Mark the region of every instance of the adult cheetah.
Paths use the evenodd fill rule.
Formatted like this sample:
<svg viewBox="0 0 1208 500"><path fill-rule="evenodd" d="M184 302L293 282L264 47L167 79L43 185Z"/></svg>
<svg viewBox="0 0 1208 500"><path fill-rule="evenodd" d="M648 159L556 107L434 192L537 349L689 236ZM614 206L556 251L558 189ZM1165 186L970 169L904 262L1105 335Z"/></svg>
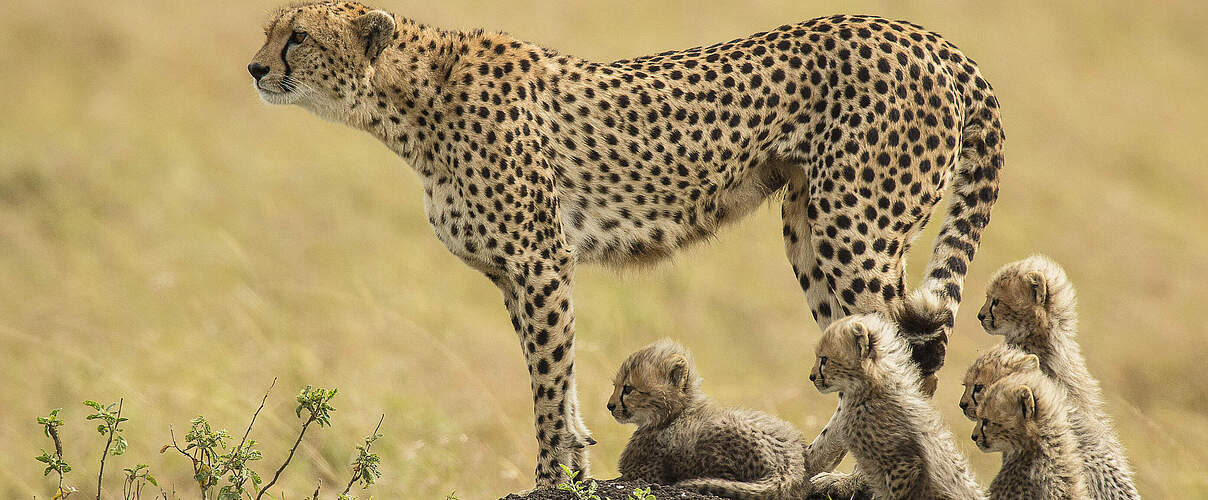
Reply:
<svg viewBox="0 0 1208 500"><path fill-rule="evenodd" d="M444 31L353 2L322 2L286 7L272 16L265 30L267 40L248 67L264 102L296 105L374 135L412 166L423 182L426 212L439 240L468 265L482 272L500 289L523 348L531 378L538 444L537 484L553 484L559 462L579 470L587 467L586 445L594 443L580 418L575 388L572 285L577 264L587 261L623 265L660 259L751 211L775 193L782 193L783 230L788 257L820 328L847 314L883 312L911 331L904 279L904 255L947 187L954 193L918 292L943 306L944 327L908 336L924 376L940 368L966 273L997 196L1003 143L997 100L973 61L938 35L911 23L866 16L824 17L719 44L607 63L582 60L499 33Z"/></svg>

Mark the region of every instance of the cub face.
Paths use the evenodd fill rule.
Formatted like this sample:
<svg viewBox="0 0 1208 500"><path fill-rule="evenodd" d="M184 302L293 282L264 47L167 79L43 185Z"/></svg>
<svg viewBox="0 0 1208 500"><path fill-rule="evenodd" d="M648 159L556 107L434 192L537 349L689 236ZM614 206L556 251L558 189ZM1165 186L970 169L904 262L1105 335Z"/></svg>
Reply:
<svg viewBox="0 0 1208 500"><path fill-rule="evenodd" d="M358 80L368 75L372 63L393 39L396 25L392 15L351 2L324 2L286 8L278 12L264 27L266 41L247 67L254 79L254 85L262 100L271 104L296 104L317 111L333 108L350 99Z"/></svg>
<svg viewBox="0 0 1208 500"><path fill-rule="evenodd" d="M996 272L987 288L985 301L978 314L978 319L987 333L1004 336L1008 342L1018 343L1030 335L1048 333L1051 310L1072 307L1073 300L1072 291L1064 271L1058 264L1044 256L1036 255L1004 266Z"/></svg>
<svg viewBox="0 0 1208 500"><path fill-rule="evenodd" d="M1025 385L1012 383L1007 379L990 387L985 401L979 406L978 419L973 432L972 438L981 450L987 452L1005 452L1024 448L1028 440L1027 427L1029 420L1035 419L1036 400L1031 388Z"/></svg>
<svg viewBox="0 0 1208 500"><path fill-rule="evenodd" d="M873 315L856 315L842 318L831 324L824 333L816 348L816 359L809 378L821 393L827 393L850 390L863 382L865 371L864 363L872 357L875 346L875 335L872 328L880 328L882 320Z"/></svg>
<svg viewBox="0 0 1208 500"><path fill-rule="evenodd" d="M622 364L614 378L614 388L606 408L619 423L631 423L642 427L669 421L681 413L698 389L699 379L695 376L690 354L684 347L669 340L663 340L654 343L630 355Z"/></svg>
<svg viewBox="0 0 1208 500"><path fill-rule="evenodd" d="M984 402L989 387L999 380L1012 374L1035 370L1039 370L1039 358L1032 354L1028 354L1019 349L1006 345L1000 344L977 359L966 372L963 382L964 388L959 405L966 417L970 420L977 420L977 409L980 403Z"/></svg>
<svg viewBox="0 0 1208 500"><path fill-rule="evenodd" d="M1065 392L1040 371L1034 370L1009 375L996 382L987 389L985 399L978 407L977 420L972 437L980 449L987 452L1008 452L1022 449L1040 442L1042 429L1065 421Z"/></svg>

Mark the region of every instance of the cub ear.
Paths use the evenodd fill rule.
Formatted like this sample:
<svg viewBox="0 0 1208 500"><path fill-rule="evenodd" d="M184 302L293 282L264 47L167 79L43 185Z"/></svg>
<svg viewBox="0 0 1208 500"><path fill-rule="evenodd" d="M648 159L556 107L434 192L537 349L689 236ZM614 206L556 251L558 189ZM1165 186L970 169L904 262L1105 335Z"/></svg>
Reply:
<svg viewBox="0 0 1208 500"><path fill-rule="evenodd" d="M1032 390L1027 386L1018 386L1013 392L1016 400L1020 406L1021 414L1025 420L1030 420L1035 418L1036 414L1036 399Z"/></svg>
<svg viewBox="0 0 1208 500"><path fill-rule="evenodd" d="M850 330L857 352L858 358L861 359L871 357L873 342L869 331L866 326L858 322L851 324Z"/></svg>
<svg viewBox="0 0 1208 500"><path fill-rule="evenodd" d="M1031 271L1024 276L1025 282L1031 287L1032 293L1032 298L1035 303L1039 305L1044 305L1047 299L1047 286L1043 275L1039 272L1035 271Z"/></svg>
<svg viewBox="0 0 1208 500"><path fill-rule="evenodd" d="M687 385L688 373L688 365L687 361L683 356L675 355L670 362L670 368L668 372L668 381L674 386L680 389L685 389Z"/></svg>
<svg viewBox="0 0 1208 500"><path fill-rule="evenodd" d="M352 25L354 32L358 37L363 45L365 56L374 61L389 44L393 39L396 24L392 15L382 10L373 10L353 20Z"/></svg>
<svg viewBox="0 0 1208 500"><path fill-rule="evenodd" d="M1022 367L1027 370L1031 371L1040 370L1040 361L1037 355L1033 354L1029 354L1024 357L1022 363Z"/></svg>

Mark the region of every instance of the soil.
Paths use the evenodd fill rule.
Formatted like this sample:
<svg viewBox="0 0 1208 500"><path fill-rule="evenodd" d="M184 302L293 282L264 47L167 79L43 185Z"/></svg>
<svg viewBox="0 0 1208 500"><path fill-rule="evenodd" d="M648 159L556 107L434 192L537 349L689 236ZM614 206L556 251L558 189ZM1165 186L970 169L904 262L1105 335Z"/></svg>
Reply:
<svg viewBox="0 0 1208 500"><path fill-rule="evenodd" d="M659 500L716 500L720 498L712 495L703 495L699 493L670 486L653 484L640 481L596 480L597 486L595 493L600 499L626 500L633 491L638 488L650 488L652 494ZM501 500L577 500L571 492L554 489L541 489L524 494L510 494ZM591 479L585 482L590 483Z"/></svg>

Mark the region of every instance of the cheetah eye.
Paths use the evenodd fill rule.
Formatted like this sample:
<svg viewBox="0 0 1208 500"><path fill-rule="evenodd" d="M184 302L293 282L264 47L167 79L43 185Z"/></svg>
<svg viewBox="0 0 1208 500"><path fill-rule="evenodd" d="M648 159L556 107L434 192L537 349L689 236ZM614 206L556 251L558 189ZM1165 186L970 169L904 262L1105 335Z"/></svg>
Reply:
<svg viewBox="0 0 1208 500"><path fill-rule="evenodd" d="M633 386L625 385L622 389L622 395L625 396L629 395L634 389L634 387Z"/></svg>
<svg viewBox="0 0 1208 500"><path fill-rule="evenodd" d="M818 359L819 363L819 367L824 367L828 360L828 357L824 356L820 356Z"/></svg>
<svg viewBox="0 0 1208 500"><path fill-rule="evenodd" d="M995 299L991 299L990 308L991 312L993 311L994 307L996 307L999 301L997 298L993 298Z"/></svg>
<svg viewBox="0 0 1208 500"><path fill-rule="evenodd" d="M308 35L305 31L294 31L288 40L288 44L295 45L301 44L307 39Z"/></svg>
<svg viewBox="0 0 1208 500"><path fill-rule="evenodd" d="M976 394L980 393L984 388L984 384L975 384L973 388L973 393Z"/></svg>

